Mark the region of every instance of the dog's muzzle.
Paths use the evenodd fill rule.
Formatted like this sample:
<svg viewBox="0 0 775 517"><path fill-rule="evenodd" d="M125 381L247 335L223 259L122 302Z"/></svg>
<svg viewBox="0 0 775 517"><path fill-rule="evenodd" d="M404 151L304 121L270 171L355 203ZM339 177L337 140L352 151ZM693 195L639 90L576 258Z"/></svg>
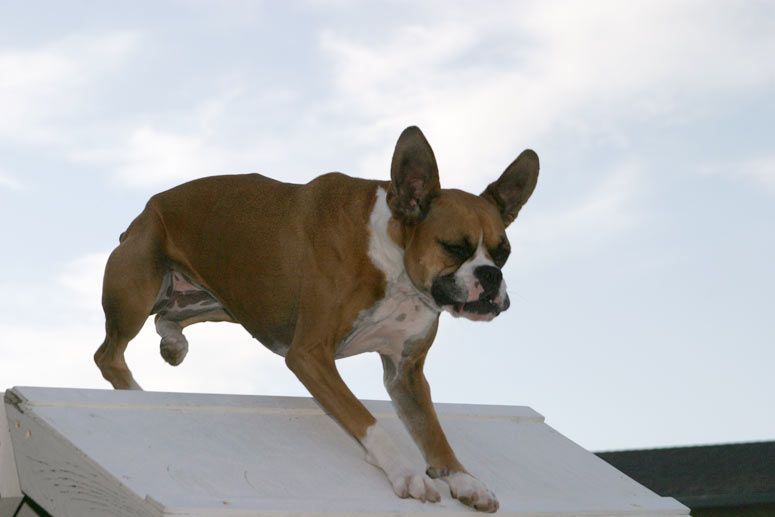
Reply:
<svg viewBox="0 0 775 517"><path fill-rule="evenodd" d="M490 321L509 308L510 304L509 298L505 291L505 287L500 269L494 266L485 265L477 267L474 271L474 276L476 280L476 288L473 292L469 292L460 285L455 273L437 277L432 284L431 293L435 303L442 309L447 311L456 317L464 317L468 319L479 321Z"/></svg>

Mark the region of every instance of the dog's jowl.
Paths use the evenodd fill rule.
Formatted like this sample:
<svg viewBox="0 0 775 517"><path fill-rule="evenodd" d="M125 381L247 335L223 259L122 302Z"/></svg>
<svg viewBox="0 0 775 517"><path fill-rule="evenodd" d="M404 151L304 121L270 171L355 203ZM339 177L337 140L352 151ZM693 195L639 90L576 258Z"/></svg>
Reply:
<svg viewBox="0 0 775 517"><path fill-rule="evenodd" d="M423 368L442 312L473 320L490 321L510 307L501 269L511 252L505 229L514 220L536 186L540 161L534 151L526 150L480 195L441 187L434 153L419 128L409 127L400 135L393 154L389 181L364 180L337 173L325 174L304 185L283 183L257 174L217 176L197 179L153 196L124 233L106 265L102 300L106 318L106 338L93 357L105 378L117 389L140 389L123 359L126 348L151 314L155 314L163 358L175 366L183 360L189 346L182 330L190 324L206 321L238 322L267 347L279 354L319 403L365 447L367 461L383 470L397 495L432 502L441 498L431 477L445 480L453 497L480 510L493 512L499 507L495 495L459 462L446 439L435 414ZM385 386L404 424L428 462L426 471L415 471L374 418L346 386L335 368L335 359L365 352L379 352L383 363Z"/></svg>

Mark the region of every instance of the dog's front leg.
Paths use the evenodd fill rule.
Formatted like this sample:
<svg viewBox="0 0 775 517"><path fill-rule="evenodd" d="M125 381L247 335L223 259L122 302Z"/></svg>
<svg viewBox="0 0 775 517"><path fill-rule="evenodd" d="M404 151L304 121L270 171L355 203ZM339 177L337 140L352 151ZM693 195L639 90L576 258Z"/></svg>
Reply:
<svg viewBox="0 0 775 517"><path fill-rule="evenodd" d="M476 478L469 474L456 457L444 434L432 403L429 386L423 372L423 367L429 343L417 357L403 356L398 360L390 356L382 355L385 386L401 419L423 454L428 464L427 474L433 478L440 478L448 484L452 496L480 511L491 512L497 511L499 504L495 494Z"/></svg>
<svg viewBox="0 0 775 517"><path fill-rule="evenodd" d="M403 498L411 497L423 501L440 501L440 496L431 479L420 469L415 468L407 461L370 413L348 388L336 369L333 352L324 346L307 346L303 343L294 343L286 357L286 363L322 407L362 444L367 454L367 461L383 470L397 495Z"/></svg>

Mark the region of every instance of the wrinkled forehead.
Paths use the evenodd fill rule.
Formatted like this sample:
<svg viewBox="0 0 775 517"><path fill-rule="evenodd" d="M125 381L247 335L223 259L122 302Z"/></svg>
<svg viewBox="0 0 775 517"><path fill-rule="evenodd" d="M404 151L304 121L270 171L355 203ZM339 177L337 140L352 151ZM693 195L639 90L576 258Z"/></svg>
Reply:
<svg viewBox="0 0 775 517"><path fill-rule="evenodd" d="M473 246L477 245L481 236L486 247L496 246L503 238L505 234L503 222L496 208L488 201L478 196L455 189L444 189L433 201L428 215L421 225L432 231L437 238L451 242L466 239L470 241Z"/></svg>

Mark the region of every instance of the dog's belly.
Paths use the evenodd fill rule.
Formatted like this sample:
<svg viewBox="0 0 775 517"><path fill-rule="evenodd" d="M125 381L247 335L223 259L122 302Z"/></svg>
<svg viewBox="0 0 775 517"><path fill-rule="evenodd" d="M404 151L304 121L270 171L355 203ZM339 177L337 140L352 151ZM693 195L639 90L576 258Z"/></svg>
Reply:
<svg viewBox="0 0 775 517"><path fill-rule="evenodd" d="M158 314L169 321L182 321L193 318L205 313L224 310L223 305L207 290L190 279L178 269L173 267L169 269L163 279L159 293L150 314Z"/></svg>
<svg viewBox="0 0 775 517"><path fill-rule="evenodd" d="M160 290L150 314L157 314L159 318L169 321L178 322L221 321L236 322L232 315L216 297L213 293L194 281L174 264L164 276ZM271 337L265 333L261 336L254 336L265 346L273 352L283 356L287 353L289 345Z"/></svg>
<svg viewBox="0 0 775 517"><path fill-rule="evenodd" d="M439 315L430 309L420 298L415 289L402 285L394 285L388 287L385 297L372 307L361 312L353 324L352 331L337 345L336 358L343 358L366 352L378 352L399 359L406 343L425 338Z"/></svg>

